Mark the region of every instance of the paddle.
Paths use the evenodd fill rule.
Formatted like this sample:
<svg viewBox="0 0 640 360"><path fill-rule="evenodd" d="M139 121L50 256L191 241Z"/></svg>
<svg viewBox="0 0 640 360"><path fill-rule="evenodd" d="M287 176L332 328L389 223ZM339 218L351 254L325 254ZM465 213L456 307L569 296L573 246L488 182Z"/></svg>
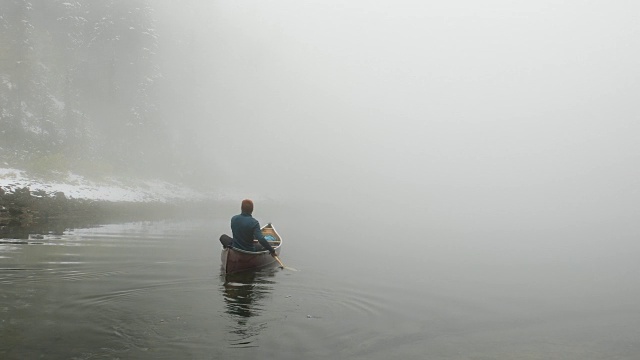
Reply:
<svg viewBox="0 0 640 360"><path fill-rule="evenodd" d="M275 253L272 255L276 260L279 264L280 264L281 268L286 269L293 271L299 271L295 269L285 266L283 263Z"/></svg>

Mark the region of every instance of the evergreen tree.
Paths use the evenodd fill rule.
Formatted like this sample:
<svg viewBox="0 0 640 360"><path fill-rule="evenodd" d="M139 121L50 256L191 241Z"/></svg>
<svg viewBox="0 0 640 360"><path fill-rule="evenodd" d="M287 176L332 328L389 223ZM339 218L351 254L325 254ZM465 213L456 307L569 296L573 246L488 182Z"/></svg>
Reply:
<svg viewBox="0 0 640 360"><path fill-rule="evenodd" d="M73 165L87 158L109 163L122 170L137 169L150 170L169 157L166 129L157 110L155 88L162 75L153 57L158 47L152 10L146 0L67 1L63 0L5 0L0 5L0 48L2 52L0 66L0 154L27 162L46 155L61 154Z"/></svg>

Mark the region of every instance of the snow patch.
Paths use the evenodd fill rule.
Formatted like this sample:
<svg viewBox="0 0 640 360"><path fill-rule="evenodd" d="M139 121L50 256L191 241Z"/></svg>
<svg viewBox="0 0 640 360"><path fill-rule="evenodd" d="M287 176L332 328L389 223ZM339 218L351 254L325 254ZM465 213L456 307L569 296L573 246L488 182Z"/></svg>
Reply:
<svg viewBox="0 0 640 360"><path fill-rule="evenodd" d="M65 104L64 102L59 100L52 95L49 95L50 100L52 101L57 110L61 111L64 110L65 106Z"/></svg>
<svg viewBox="0 0 640 360"><path fill-rule="evenodd" d="M3 84L7 86L9 90L12 90L14 86L10 81L5 78L3 78Z"/></svg>
<svg viewBox="0 0 640 360"><path fill-rule="evenodd" d="M113 201L146 202L195 201L209 199L210 195L199 192L188 187L159 180L121 179L109 178L99 182L87 179L80 175L69 173L62 179L58 181L45 181L29 175L25 171L11 168L0 168L0 187L7 191L12 191L18 188L28 187L32 192L41 190L48 194L54 194L62 191L68 198Z"/></svg>

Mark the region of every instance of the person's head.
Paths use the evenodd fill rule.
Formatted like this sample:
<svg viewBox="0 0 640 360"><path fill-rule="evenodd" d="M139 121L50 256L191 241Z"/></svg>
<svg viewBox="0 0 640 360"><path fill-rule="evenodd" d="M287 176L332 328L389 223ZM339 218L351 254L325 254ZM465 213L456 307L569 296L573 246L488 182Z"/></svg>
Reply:
<svg viewBox="0 0 640 360"><path fill-rule="evenodd" d="M241 210L243 213L252 214L253 210L253 204L252 200L246 199L244 199L241 204Z"/></svg>

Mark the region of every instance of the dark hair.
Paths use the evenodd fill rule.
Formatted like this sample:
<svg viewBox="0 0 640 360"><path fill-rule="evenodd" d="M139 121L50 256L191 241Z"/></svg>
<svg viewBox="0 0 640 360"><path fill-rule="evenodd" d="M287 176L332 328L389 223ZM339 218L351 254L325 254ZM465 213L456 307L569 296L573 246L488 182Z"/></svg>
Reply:
<svg viewBox="0 0 640 360"><path fill-rule="evenodd" d="M253 211L253 204L252 200L246 199L244 199L241 204L241 210L244 214L245 213L251 214Z"/></svg>

